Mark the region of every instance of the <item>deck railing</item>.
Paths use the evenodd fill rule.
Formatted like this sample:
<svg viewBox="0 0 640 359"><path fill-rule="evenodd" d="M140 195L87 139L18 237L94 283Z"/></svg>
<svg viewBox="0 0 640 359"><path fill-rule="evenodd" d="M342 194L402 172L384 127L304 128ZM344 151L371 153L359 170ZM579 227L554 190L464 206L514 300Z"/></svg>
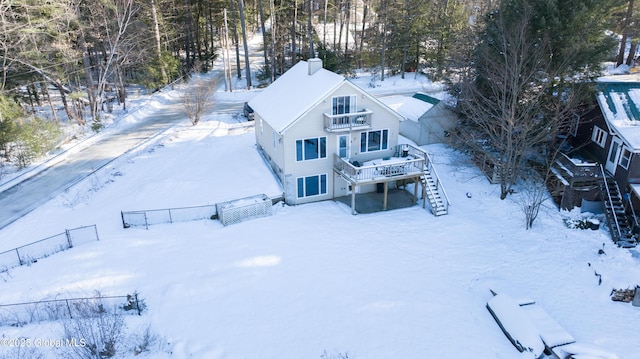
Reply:
<svg viewBox="0 0 640 359"><path fill-rule="evenodd" d="M592 180L601 177L602 172L598 163L593 162L589 162L579 163L570 158L569 156L561 152L560 152L555 161L564 168L563 169L571 176L571 182L578 182L586 180Z"/></svg>
<svg viewBox="0 0 640 359"><path fill-rule="evenodd" d="M365 109L358 112L334 115L326 113L323 114L324 120L324 126L327 132L337 132L371 128L371 121L372 111Z"/></svg>
<svg viewBox="0 0 640 359"><path fill-rule="evenodd" d="M425 158L414 156L382 158L378 160L368 161L365 163L360 163L356 161L351 162L334 154L334 166L337 171L354 183L380 182L404 176L409 176L423 173L425 166Z"/></svg>

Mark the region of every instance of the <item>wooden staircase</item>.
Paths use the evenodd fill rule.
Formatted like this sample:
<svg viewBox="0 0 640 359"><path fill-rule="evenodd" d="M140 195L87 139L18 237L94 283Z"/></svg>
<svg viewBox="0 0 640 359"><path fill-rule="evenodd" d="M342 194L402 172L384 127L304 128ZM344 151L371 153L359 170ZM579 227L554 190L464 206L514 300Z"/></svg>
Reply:
<svg viewBox="0 0 640 359"><path fill-rule="evenodd" d="M627 248L631 248L637 246L637 240L636 236L633 232L634 226L632 219L626 212L622 195L615 179L605 177L601 185L600 192L602 196L607 220L613 242L620 247Z"/></svg>
<svg viewBox="0 0 640 359"><path fill-rule="evenodd" d="M448 214L449 201L445 191L430 160L429 160L424 169L423 174L420 178L423 190L422 196L423 202L423 208L426 208L426 204L428 200L431 211L434 216L439 216Z"/></svg>

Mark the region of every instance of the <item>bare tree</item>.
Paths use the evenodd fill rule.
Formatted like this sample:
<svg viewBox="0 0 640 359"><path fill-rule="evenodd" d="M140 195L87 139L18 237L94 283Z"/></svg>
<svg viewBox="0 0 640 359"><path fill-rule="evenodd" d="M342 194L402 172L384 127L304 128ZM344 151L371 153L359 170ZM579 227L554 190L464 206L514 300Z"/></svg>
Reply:
<svg viewBox="0 0 640 359"><path fill-rule="evenodd" d="M549 192L545 184L546 181L542 178L541 174L531 169L526 172L526 176L520 184L519 196L517 200L525 217L525 228L530 230L538 216L541 206L546 200L550 198Z"/></svg>
<svg viewBox="0 0 640 359"><path fill-rule="evenodd" d="M93 81L87 88L94 125L100 127L99 113L104 99L105 90L111 81L115 80L116 75L115 71L121 51L125 52L127 38L132 35L127 31L139 9L133 0L111 0L102 2L100 6L89 6L81 8L87 21L87 29L81 29L82 46L84 46L85 31L93 32L97 30L100 32L92 34L91 44L95 48L92 50L102 52L100 61L96 62L101 65L91 68L87 72L88 79ZM85 62L89 62L88 58L90 49L84 47L85 55ZM92 73L97 76L93 78ZM85 65L86 70L89 65Z"/></svg>
<svg viewBox="0 0 640 359"><path fill-rule="evenodd" d="M199 77L195 77L190 85L185 87L182 91L181 98L181 103L183 110L193 125L197 125L200 121L201 117L213 104L212 96L215 89L215 82L213 83L206 81Z"/></svg>
<svg viewBox="0 0 640 359"><path fill-rule="evenodd" d="M527 6L520 19L508 22L500 11L493 15L493 27L487 29L481 43L478 47L476 72L461 85L461 106L464 117L464 124L460 132L465 143L494 163L501 189L500 199L504 199L512 191L512 187L523 168L528 155L540 144L548 142L551 136L556 136L551 131L557 128L553 118L546 116L541 104L553 82L553 75L548 73L544 62L548 56L546 39L542 38L532 38L528 31L528 23L532 14Z"/></svg>

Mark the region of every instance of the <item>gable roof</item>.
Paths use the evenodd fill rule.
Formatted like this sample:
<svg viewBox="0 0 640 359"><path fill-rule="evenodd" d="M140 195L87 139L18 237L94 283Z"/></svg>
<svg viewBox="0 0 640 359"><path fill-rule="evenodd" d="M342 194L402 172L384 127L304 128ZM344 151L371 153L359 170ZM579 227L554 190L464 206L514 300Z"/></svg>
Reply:
<svg viewBox="0 0 640 359"><path fill-rule="evenodd" d="M606 121L612 130L619 135L622 139L632 150L636 152L640 151L640 83L636 82L600 82L598 86L597 98L599 106Z"/></svg>
<svg viewBox="0 0 640 359"><path fill-rule="evenodd" d="M397 112L405 119L416 122L428 111L434 106L429 103L414 97L402 96L398 95L396 96L388 96L380 99L380 101L388 107Z"/></svg>
<svg viewBox="0 0 640 359"><path fill-rule="evenodd" d="M280 133L299 118L314 105L320 101L332 91L346 81L344 77L322 68L310 74L309 63L305 61L300 61L252 99L249 104L274 130Z"/></svg>

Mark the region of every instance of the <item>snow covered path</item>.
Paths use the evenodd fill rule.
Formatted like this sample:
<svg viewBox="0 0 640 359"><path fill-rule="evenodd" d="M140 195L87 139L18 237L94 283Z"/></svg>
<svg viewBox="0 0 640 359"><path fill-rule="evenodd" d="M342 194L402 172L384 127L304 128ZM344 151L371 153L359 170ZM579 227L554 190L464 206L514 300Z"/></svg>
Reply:
<svg viewBox="0 0 640 359"><path fill-rule="evenodd" d="M157 93L154 97L165 97L161 102L151 97L146 104L130 114L122 117L120 121L132 123L128 125L106 129L79 144L74 148L56 157L39 167L29 176L18 183L0 192L0 229L11 223L95 172L125 153L152 139L181 121L185 121L186 117L181 109L180 99L176 91L170 91L169 94ZM207 78L212 83L220 80L214 75Z"/></svg>

